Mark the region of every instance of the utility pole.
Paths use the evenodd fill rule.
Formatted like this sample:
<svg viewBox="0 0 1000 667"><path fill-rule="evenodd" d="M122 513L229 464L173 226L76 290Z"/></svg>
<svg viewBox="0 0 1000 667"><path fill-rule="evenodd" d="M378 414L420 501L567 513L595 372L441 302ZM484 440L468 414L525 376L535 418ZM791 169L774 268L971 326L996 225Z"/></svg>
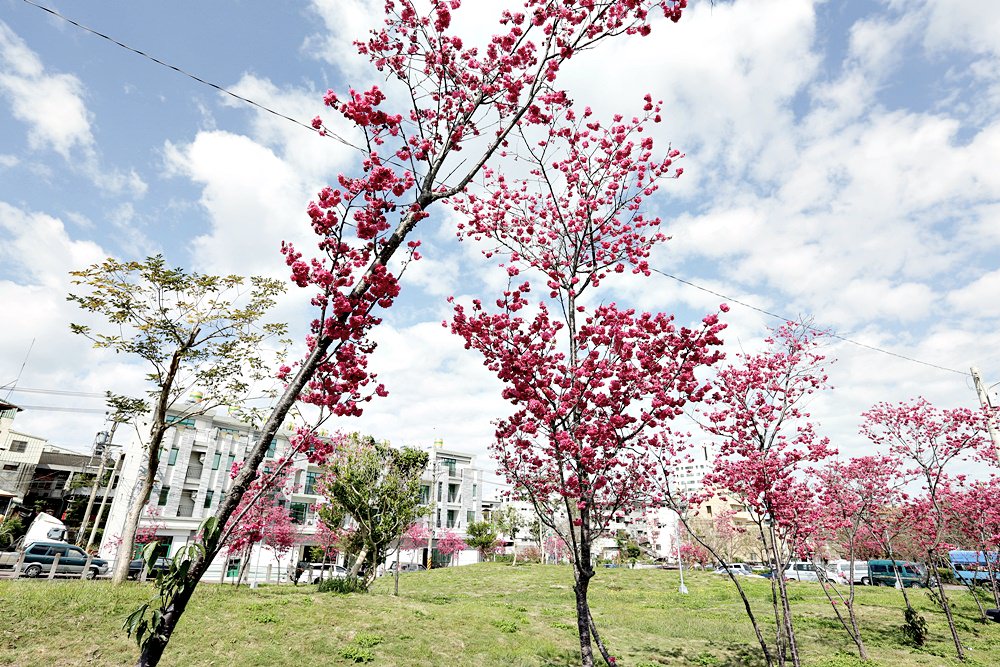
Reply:
<svg viewBox="0 0 1000 667"><path fill-rule="evenodd" d="M991 402L986 388L982 380L978 368L972 367L970 369L978 396L983 409L991 412L994 407ZM995 457L1000 463L1000 433L994 423L994 414L987 414L987 427L993 445Z"/></svg>
<svg viewBox="0 0 1000 667"><path fill-rule="evenodd" d="M95 444L95 450L98 446L101 448L99 469L91 487L91 490L81 526L77 536L76 542L79 546L83 546L83 539L87 529L90 520L90 516L105 467L106 458L104 449L110 445L113 439L118 422L114 421L111 429L110 434L102 432L98 434L98 440Z"/></svg>
<svg viewBox="0 0 1000 667"><path fill-rule="evenodd" d="M90 533L89 538L86 544L85 551L89 551L94 541L97 530L102 520L103 515L108 498L116 477L121 467L125 457L125 452L121 452L105 488L100 506L95 520Z"/></svg>

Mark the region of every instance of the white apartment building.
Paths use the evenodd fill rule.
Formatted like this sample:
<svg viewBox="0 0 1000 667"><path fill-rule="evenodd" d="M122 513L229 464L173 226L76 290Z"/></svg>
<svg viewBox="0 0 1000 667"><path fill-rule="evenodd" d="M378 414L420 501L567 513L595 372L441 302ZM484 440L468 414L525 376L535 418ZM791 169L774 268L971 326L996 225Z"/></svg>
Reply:
<svg viewBox="0 0 1000 667"><path fill-rule="evenodd" d="M141 528L157 526L157 538L164 547L164 555L173 555L178 548L193 540L202 521L213 514L231 486L230 472L234 463L243 461L248 450L256 443L260 433L219 409L212 413L177 421L167 432L154 488L140 524ZM482 492L482 471L475 468L471 456L443 448L440 442L430 449L430 461L422 479L422 494L431 511L424 521L434 532L436 540L449 528L462 538L468 522L482 518L478 507ZM247 576L248 581L287 580L287 572L300 560L306 560L317 529L317 507L324 501L314 488L321 473L320 467L310 463L302 456L292 461L293 488L288 507L294 521L299 524L301 541L288 553L277 555L267 546L258 546L250 553ZM121 534L128 508L140 489L139 475L145 464L143 441L138 437L124 447L125 458L100 549L100 556L113 561L117 556L117 539ZM206 581L234 581L242 564L238 556L231 557L223 551L210 566L205 576ZM272 442L263 464L287 453L292 431L282 429ZM427 562L434 544L430 548L401 554L403 562ZM471 550L459 555L456 560L462 564L476 561L476 552ZM139 424L138 433L148 432L148 424Z"/></svg>
<svg viewBox="0 0 1000 667"><path fill-rule="evenodd" d="M260 433L219 409L211 413L176 421L166 434L155 484L139 527L155 527L157 539L163 545L165 555L173 555L178 548L193 540L202 521L212 515L231 486L231 471L234 464L243 461L248 450L256 443ZM145 473L145 456L144 439L137 436L124 447L124 458L114 501L111 507L100 550L100 557L113 560L117 557L117 546L129 507L140 490L140 473ZM309 464L303 457L292 462L295 491L289 500L289 511L302 528L304 543L316 530L315 506L322 499L315 491L314 484L319 475L319 467ZM255 549L250 558L249 579L263 579L270 568L273 581L287 571L289 563L298 559L299 549L278 557L267 547ZM229 581L236 576L241 564L238 558L230 558L223 552L211 565L206 575L206 580ZM283 430L274 438L268 451L268 458L272 459L287 453L291 431ZM137 433L148 433L148 423L139 423Z"/></svg>

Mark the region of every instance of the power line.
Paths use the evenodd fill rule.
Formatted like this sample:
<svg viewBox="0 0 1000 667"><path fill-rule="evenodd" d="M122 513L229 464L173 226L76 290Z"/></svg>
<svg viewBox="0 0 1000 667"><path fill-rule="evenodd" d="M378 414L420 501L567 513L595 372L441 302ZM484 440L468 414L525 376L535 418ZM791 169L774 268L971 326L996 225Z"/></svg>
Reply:
<svg viewBox="0 0 1000 667"><path fill-rule="evenodd" d="M43 389L25 388L11 387L10 391L14 393L28 393L71 396L103 399L107 396L102 393L61 390Z"/></svg>
<svg viewBox="0 0 1000 667"><path fill-rule="evenodd" d="M270 108L262 104L238 94L220 85L209 81L178 67L121 42L110 36L80 23L63 15L54 9L38 4L32 0L22 0L26 3L52 15L72 25L144 58L207 86L266 112L296 124L322 136L328 136L349 147L360 150L344 138L327 129L320 130L307 123Z"/></svg>
<svg viewBox="0 0 1000 667"><path fill-rule="evenodd" d="M970 377L969 373L918 359L860 342L818 327L813 326L803 323L804 327L813 331L845 342L863 348L914 363L920 364L929 367L958 374L966 377ZM654 272L683 284L724 299L728 302L734 303L771 317L787 322L797 321L792 318L788 318L694 283L654 268L649 269Z"/></svg>
<svg viewBox="0 0 1000 667"><path fill-rule="evenodd" d="M62 407L56 406L46 406L18 405L25 410L49 411L82 413L106 414L109 411L107 409L89 408Z"/></svg>

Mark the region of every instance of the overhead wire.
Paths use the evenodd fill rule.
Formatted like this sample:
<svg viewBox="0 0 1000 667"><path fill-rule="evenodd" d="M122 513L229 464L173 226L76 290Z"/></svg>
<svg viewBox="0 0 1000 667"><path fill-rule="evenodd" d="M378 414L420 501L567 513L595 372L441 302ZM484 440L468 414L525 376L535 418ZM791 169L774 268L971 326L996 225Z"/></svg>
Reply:
<svg viewBox="0 0 1000 667"><path fill-rule="evenodd" d="M296 124L322 136L328 136L348 147L359 150L359 148L344 138L328 129L319 130L310 124L299 120L232 91L218 84L214 83L124 43L106 34L82 24L64 15L53 9L37 3L32 0L23 0L24 2L76 27L118 46L126 50L191 79L268 113Z"/></svg>
<svg viewBox="0 0 1000 667"><path fill-rule="evenodd" d="M810 330L853 345L910 362L940 370L958 374L967 377L971 377L971 373L929 362L861 342L836 333L824 328L802 323L804 327ZM797 318L790 318L772 312L746 302L713 290L655 268L649 267L654 272L683 284L724 299L729 303L734 303L768 316L787 322L797 321Z"/></svg>

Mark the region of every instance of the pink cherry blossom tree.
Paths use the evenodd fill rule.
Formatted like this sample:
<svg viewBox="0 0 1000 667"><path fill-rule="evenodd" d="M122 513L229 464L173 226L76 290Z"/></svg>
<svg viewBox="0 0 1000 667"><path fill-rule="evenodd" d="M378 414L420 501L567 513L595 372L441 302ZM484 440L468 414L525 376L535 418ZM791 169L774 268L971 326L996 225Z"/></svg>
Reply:
<svg viewBox="0 0 1000 667"><path fill-rule="evenodd" d="M816 549L821 517L817 503L812 500L816 494L815 486L804 475L808 466L817 464L835 452L826 439L818 435L804 405L814 393L825 388L827 379L822 364L824 357L817 352L817 335L809 326L786 323L765 340L769 347L759 354L740 354L737 362L722 369L716 386L718 398L704 413L704 429L720 440L719 456L705 481L725 497L737 499L752 516L762 542L769 553L774 573L771 580L776 629L776 655L779 666L788 660L797 667L800 663L789 596L782 574L793 557L806 557Z"/></svg>
<svg viewBox="0 0 1000 667"><path fill-rule="evenodd" d="M586 108L579 112L559 99L540 104L540 112L550 120L546 134L498 167L485 170L485 192L458 197L456 208L464 217L459 233L486 244L486 257L499 257L512 283L495 302L495 312L476 299L469 309L457 303L450 328L483 356L484 363L505 385L503 392L516 411L498 423L493 452L509 482L531 503L543 523L566 543L573 566L582 664L592 666L594 642L609 665L615 662L602 643L592 620L587 595L593 575L592 544L618 518L642 504L652 471L649 450L661 445L660 427L703 398L710 387L697 379L695 373L721 359L719 334L724 327L712 313L696 328L677 326L670 315L637 312L611 303L589 306L586 293L626 269L640 276L649 274L648 257L654 245L665 240L658 218L642 213L642 202L654 193L663 179L680 176L678 150L655 156L648 126L660 120L660 108L647 94L642 112L630 118L618 114L605 126ZM518 278L524 272L540 278L546 288L537 298L531 280ZM528 172L525 178L509 177L519 166Z"/></svg>
<svg viewBox="0 0 1000 667"><path fill-rule="evenodd" d="M270 475L271 470L265 470L266 474L256 479L250 493L244 497L243 505L228 528L227 550L230 555L240 555L242 565L236 583L237 587L242 581L248 568L253 546L270 547L277 556L290 550L298 539L298 532L290 517L286 502L291 492L291 479L287 467L281 470L277 476ZM240 467L237 462L233 468L232 475L237 475ZM251 492L256 490L264 490L259 494Z"/></svg>
<svg viewBox="0 0 1000 667"><path fill-rule="evenodd" d="M973 456L984 448L987 415L982 411L962 408L940 409L921 397L906 403L893 404L879 403L863 414L862 432L876 445L886 448L908 466L907 473L921 485L923 496L911 502L916 532L929 566L934 567L947 556L946 527L947 517L943 503L951 480L947 471L950 464ZM947 620L958 658L965 660L965 654L941 578L936 576L938 599Z"/></svg>
<svg viewBox="0 0 1000 667"><path fill-rule="evenodd" d="M432 533L425 523L419 521L411 524L404 533L401 542L401 548L413 552L411 562L415 562L417 550L426 548L429 543Z"/></svg>
<svg viewBox="0 0 1000 667"><path fill-rule="evenodd" d="M338 137L359 151L360 169L357 175L342 174L336 186L324 189L308 210L319 251L311 258L289 243L282 248L294 282L311 293L315 313L306 356L297 364L281 369L287 386L261 430L261 441L247 452L246 463L206 529L204 552L168 580L161 606L130 617L130 629L143 628L139 665L157 664L201 577L221 546L217 531L230 520L255 477L268 445L297 399L311 402L338 416L359 415L370 398L387 393L368 369L368 360L375 346L368 333L381 321L379 311L391 306L401 291L399 277L407 262L418 259L419 242L410 236L435 205L465 191L497 152L522 145L522 130L549 125L555 111L568 107L569 97L556 85L562 69L574 55L614 38L649 35L657 14L678 22L688 0L522 0L522 8L500 13L498 31L481 45L462 38L453 29L453 15L463 9L460 0L431 0L426 11L412 0L385 0L385 26L355 46L390 81L391 98L378 86L345 94L328 92L323 101L362 138L357 146ZM336 129L318 117L312 123L319 133L337 137ZM143 620L145 612L158 611L155 622Z"/></svg>
<svg viewBox="0 0 1000 667"><path fill-rule="evenodd" d="M952 526L958 529L969 545L982 554L987 575L996 606L1000 608L1000 590L997 555L1000 550L1000 478L993 476L987 479L971 481L949 490L946 508Z"/></svg>
<svg viewBox="0 0 1000 667"><path fill-rule="evenodd" d="M453 531L449 529L442 534L437 543L437 551L448 558L454 564L460 552L469 548L467 544Z"/></svg>
<svg viewBox="0 0 1000 667"><path fill-rule="evenodd" d="M819 481L820 505L831 540L839 542L848 556L849 566L847 581L848 592L846 597L840 594L834 582L824 588L839 619L856 645L862 660L869 659L861 634L855 606L854 568L862 536L881 509L898 502L901 478L899 460L886 456L863 456L842 461L836 460L827 462L815 472ZM849 623L845 623L837 605L837 601L847 610ZM832 599L831 590L837 595L838 600Z"/></svg>

